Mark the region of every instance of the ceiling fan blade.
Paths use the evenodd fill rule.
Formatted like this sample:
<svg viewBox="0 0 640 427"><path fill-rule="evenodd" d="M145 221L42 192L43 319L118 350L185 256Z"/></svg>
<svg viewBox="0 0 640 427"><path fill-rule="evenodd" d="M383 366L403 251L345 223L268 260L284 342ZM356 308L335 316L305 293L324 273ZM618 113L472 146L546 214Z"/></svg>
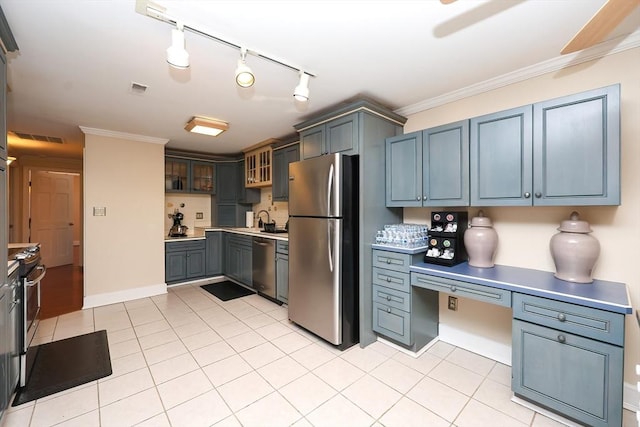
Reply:
<svg viewBox="0 0 640 427"><path fill-rule="evenodd" d="M640 4L640 0L608 0L570 41L561 49L561 54L566 54L575 52L589 47L601 41L609 33L629 14Z"/></svg>

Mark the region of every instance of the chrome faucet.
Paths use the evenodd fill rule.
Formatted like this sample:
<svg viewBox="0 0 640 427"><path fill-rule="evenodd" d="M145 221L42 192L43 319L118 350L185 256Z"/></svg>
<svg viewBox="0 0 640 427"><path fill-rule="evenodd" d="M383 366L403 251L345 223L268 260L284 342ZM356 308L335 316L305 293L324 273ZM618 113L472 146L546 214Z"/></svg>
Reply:
<svg viewBox="0 0 640 427"><path fill-rule="evenodd" d="M262 212L267 214L267 219L266 223L270 223L270 215L268 211L264 210L260 210L256 215L257 216L259 220L258 224L258 228L262 228L264 223L263 222L260 216Z"/></svg>

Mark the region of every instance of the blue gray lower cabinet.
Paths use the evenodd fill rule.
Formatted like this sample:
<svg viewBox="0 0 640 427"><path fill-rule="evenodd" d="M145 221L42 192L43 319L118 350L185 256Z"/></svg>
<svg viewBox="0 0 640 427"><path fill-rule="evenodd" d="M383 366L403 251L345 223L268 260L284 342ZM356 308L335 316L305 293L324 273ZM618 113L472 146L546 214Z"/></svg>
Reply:
<svg viewBox="0 0 640 427"><path fill-rule="evenodd" d="M556 411L568 417L592 426L621 426L622 419L624 315L522 294L515 294L513 310L512 389L516 395Z"/></svg>
<svg viewBox="0 0 640 427"><path fill-rule="evenodd" d="M206 274L207 277L214 276L222 274L222 232L218 231L205 232L205 237L206 245L205 249L206 259L205 258Z"/></svg>
<svg viewBox="0 0 640 427"><path fill-rule="evenodd" d="M288 242L284 241L276 241L276 299L284 303L288 303L288 297L289 277L288 268L289 264L288 249Z"/></svg>
<svg viewBox="0 0 640 427"><path fill-rule="evenodd" d="M438 316L437 295L441 292L512 308L512 389L515 395L570 419L592 426L620 426L622 422L624 332L626 315L632 312L625 284L597 280L590 284L577 286L554 278L552 273L504 266L487 269L474 268L465 263L452 267L437 266L420 262L421 255L408 255L405 251L381 250L381 245L374 245L373 282L374 331L414 351L431 341L419 341L417 331L421 328L433 329L437 335ZM410 284L408 288L405 274L410 271ZM430 292L436 298L425 298L425 292Z"/></svg>
<svg viewBox="0 0 640 427"><path fill-rule="evenodd" d="M438 292L422 289L411 290L409 268L411 264L422 259L423 254L410 254L374 249L372 253L373 319L373 330L391 341L398 343L415 352L438 336Z"/></svg>
<svg viewBox="0 0 640 427"><path fill-rule="evenodd" d="M173 242L165 242L165 279L166 283L173 283L201 278L205 276L205 239L200 240Z"/></svg>
<svg viewBox="0 0 640 427"><path fill-rule="evenodd" d="M238 281L248 286L252 286L252 241L251 237L243 235L225 233L226 246L224 274L229 277Z"/></svg>

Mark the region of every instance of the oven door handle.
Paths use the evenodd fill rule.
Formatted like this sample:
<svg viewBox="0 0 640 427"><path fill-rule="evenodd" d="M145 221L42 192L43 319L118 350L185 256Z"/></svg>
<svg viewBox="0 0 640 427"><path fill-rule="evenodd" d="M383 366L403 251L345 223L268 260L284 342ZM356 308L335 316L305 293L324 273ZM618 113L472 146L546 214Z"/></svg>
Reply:
<svg viewBox="0 0 640 427"><path fill-rule="evenodd" d="M45 277L46 273L46 266L44 265L39 265L35 268L38 270L42 270L42 273L35 279L30 281L26 281L26 286L31 287L36 285Z"/></svg>

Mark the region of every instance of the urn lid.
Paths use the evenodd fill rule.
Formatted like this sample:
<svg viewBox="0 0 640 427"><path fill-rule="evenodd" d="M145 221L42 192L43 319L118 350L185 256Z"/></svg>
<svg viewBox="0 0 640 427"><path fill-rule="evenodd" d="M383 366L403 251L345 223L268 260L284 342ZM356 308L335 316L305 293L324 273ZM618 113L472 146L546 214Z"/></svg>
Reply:
<svg viewBox="0 0 640 427"><path fill-rule="evenodd" d="M484 216L484 214L482 210L478 211L478 216L472 218L470 223L471 227L492 227L492 223L490 219L490 218Z"/></svg>
<svg viewBox="0 0 640 427"><path fill-rule="evenodd" d="M558 230L563 232L580 233L588 233L592 232L589 223L586 221L579 220L579 213L575 211L570 214L570 219L562 221L560 226Z"/></svg>

